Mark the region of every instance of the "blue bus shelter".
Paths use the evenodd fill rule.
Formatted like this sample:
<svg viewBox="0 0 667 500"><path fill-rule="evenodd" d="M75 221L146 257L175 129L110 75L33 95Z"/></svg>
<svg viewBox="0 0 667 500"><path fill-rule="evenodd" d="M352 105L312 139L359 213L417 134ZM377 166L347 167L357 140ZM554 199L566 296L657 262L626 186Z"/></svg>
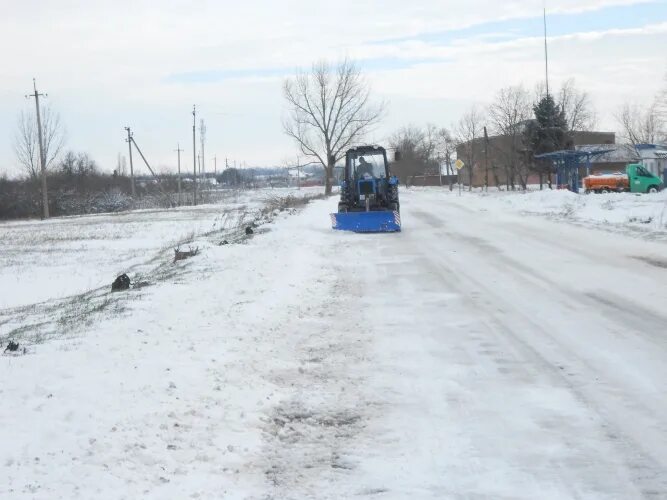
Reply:
<svg viewBox="0 0 667 500"><path fill-rule="evenodd" d="M596 158L607 153L614 151L614 149L597 149L593 150L562 150L543 154L535 155L535 159L543 159L552 162L557 178L556 184L559 189L568 189L576 193L579 193L580 181L580 171L585 168L586 175L590 175L590 169L592 161Z"/></svg>

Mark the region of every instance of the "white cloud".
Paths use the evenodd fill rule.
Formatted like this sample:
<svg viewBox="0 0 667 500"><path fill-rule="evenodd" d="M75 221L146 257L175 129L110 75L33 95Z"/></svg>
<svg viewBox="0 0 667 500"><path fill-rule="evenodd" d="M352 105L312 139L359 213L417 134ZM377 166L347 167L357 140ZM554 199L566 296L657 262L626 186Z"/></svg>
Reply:
<svg viewBox="0 0 667 500"><path fill-rule="evenodd" d="M0 78L0 172L13 162L10 139L18 110L31 104L23 98L35 75L68 126L70 147L87 150L106 167L112 168L117 152L125 152L122 126L133 125L147 155L157 164L172 163L175 143L189 144L191 105L197 102L209 124L209 152L245 160L249 163L278 162L294 148L282 134L280 122L282 103L279 77L248 78L195 85L168 83L167 76L197 71L307 66L319 58L337 59L347 55L362 58L445 59L442 63L429 62L409 68L371 73L379 95L390 99L391 107L386 126L376 134L380 137L402 120L450 122L470 102L483 101L499 86L523 81L529 86L540 77L543 64L539 39L521 39L492 43L484 34L443 46L417 41L371 43L383 39L400 39L507 18L540 15L542 0L472 0L467 2L431 0L409 3L403 0L357 1L320 2L301 0L239 2L223 1L105 1L97 2L28 0L5 6L0 24L0 42L4 48ZM626 98L630 88L643 95L655 90L665 67L666 25L655 24L643 30L613 30L560 37L552 41L553 78L573 76L605 107ZM550 11L588 10L613 5L637 3L623 0L564 0L547 2ZM637 64L637 54L648 60Z"/></svg>

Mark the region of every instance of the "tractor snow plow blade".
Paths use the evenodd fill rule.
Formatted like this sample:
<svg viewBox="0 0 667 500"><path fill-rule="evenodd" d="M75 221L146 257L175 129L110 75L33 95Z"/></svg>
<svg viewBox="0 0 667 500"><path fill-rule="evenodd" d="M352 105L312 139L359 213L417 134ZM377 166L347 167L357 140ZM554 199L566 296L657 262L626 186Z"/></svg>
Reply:
<svg viewBox="0 0 667 500"><path fill-rule="evenodd" d="M368 212L355 212L335 213L331 214L332 228L338 230L344 230L356 232L397 232L401 230L401 223L399 211L370 211Z"/></svg>

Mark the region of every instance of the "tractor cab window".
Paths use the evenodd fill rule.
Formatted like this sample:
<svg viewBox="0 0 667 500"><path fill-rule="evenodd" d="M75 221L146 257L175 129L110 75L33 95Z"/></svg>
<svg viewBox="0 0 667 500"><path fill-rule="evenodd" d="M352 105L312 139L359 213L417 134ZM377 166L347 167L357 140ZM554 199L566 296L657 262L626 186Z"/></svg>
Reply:
<svg viewBox="0 0 667 500"><path fill-rule="evenodd" d="M386 172L383 154L380 153L376 154L361 154L351 158L352 177L356 179L367 178L382 178L386 177Z"/></svg>

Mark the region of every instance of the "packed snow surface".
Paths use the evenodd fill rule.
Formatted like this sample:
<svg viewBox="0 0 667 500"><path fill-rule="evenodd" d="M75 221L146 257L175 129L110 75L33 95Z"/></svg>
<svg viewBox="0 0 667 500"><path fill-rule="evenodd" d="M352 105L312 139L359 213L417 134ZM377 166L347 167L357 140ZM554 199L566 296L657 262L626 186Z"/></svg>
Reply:
<svg viewBox="0 0 667 500"><path fill-rule="evenodd" d="M96 312L92 322L62 323L62 331L43 343L28 343L26 354L0 356L0 468L0 498L127 499L147 498L324 499L353 498L384 499L618 499L667 497L667 335L667 245L657 237L662 228L618 219L613 231L604 231L597 213L608 199L619 213L627 199L546 194L486 196L425 190L402 190L403 232L395 234L350 234L330 230L328 213L336 208L335 198L312 202L298 214L281 213L245 241L221 246L206 234L193 238L200 255L172 265L147 287L113 294L123 307ZM148 253L162 247L147 234L181 235L147 224L126 241ZM45 235L58 225L68 235L76 219L42 222ZM636 201L638 213L657 215L660 201ZM90 265L85 250L67 268ZM42 278L44 287L66 270L56 269ZM12 303L12 293L2 286L2 304ZM21 268L32 277L29 261ZM568 215L558 207L574 206ZM49 295L36 290L40 301Z"/></svg>

